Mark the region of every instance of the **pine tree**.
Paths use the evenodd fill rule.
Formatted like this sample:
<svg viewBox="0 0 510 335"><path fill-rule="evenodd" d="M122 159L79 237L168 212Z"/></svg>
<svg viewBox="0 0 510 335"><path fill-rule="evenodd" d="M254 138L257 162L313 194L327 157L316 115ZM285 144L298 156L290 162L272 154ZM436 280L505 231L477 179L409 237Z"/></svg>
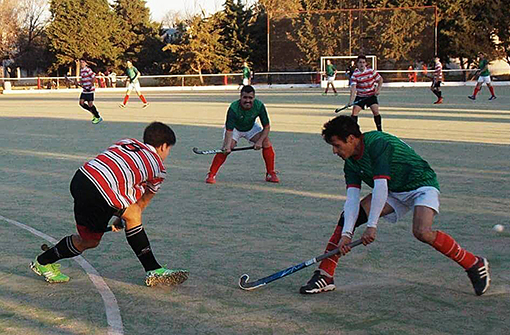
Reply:
<svg viewBox="0 0 510 335"><path fill-rule="evenodd" d="M219 18L218 23L218 27L221 31L220 43L222 43L226 51L226 55L230 60L229 68L233 69L237 69L241 67L243 62L248 59L251 49L250 47L251 39L248 32L249 31L250 11L246 10L245 7L240 0L226 0L224 4L224 10L218 14Z"/></svg>

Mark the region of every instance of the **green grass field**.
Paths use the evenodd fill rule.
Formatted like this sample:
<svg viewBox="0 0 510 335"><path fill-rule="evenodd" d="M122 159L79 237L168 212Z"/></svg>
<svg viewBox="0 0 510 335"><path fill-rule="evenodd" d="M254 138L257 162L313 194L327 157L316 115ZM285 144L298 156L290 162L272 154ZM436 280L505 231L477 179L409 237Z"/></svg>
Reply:
<svg viewBox="0 0 510 335"><path fill-rule="evenodd" d="M434 225L452 235L463 247L490 259L493 283L486 295L477 298L463 269L411 235L411 216L396 224L380 223L376 242L367 247L360 246L340 261L335 280L337 291L311 296L301 296L298 288L310 278L314 266L250 292L240 290L236 284L241 274L248 273L253 281L321 254L335 226L345 198L342 161L320 137L321 125L335 115L334 109L348 102L346 90L338 96L321 96L319 90L261 90L256 96L266 103L272 123L271 139L276 150L276 164L282 183L272 184L264 182L264 165L259 151L232 153L219 173L217 185L203 183L212 157L192 154L191 148L211 149L221 147L222 127L228 105L239 92L197 93L146 92L151 105L146 111L134 95L125 110L118 109L122 94L96 93L96 105L106 121L92 126L89 114L78 107L76 94L0 96L0 251L0 334L107 334L109 329L103 299L81 266L72 260L61 261L63 272L72 277L68 284L50 285L31 272L28 265L39 253L44 239L4 219L24 224L57 239L75 232L69 183L76 169L119 138L130 137L141 138L144 127L154 119L170 124L177 134L177 142L167 163L168 179L144 214L144 225L158 261L171 267L190 269L190 280L175 288L145 288L143 269L121 233L106 233L100 246L83 254L112 291L120 310L122 328L109 334L481 334L509 334L508 312L510 308L510 87L496 87L497 100L489 103L486 87L475 102L466 99L473 88L444 87L445 103L437 106L433 95L427 88L384 89L380 99L384 130L404 139L437 170L441 187L441 212ZM360 115L362 131L375 129L369 110ZM497 223L507 226L502 234L490 229Z"/></svg>

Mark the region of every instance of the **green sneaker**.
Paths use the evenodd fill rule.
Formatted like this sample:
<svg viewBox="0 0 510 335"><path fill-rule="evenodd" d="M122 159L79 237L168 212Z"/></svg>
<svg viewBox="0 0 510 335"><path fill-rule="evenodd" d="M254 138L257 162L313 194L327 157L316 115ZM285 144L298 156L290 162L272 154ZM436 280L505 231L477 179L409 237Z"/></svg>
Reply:
<svg viewBox="0 0 510 335"><path fill-rule="evenodd" d="M173 286L174 285L178 285L182 283L188 279L189 275L189 271L185 270L175 270L167 269L162 267L158 269L149 271L147 272L145 280L146 285L150 287L155 286L160 284Z"/></svg>
<svg viewBox="0 0 510 335"><path fill-rule="evenodd" d="M50 283L59 283L68 282L70 278L66 275L60 272L60 264L52 264L42 265L38 263L37 259L30 263L30 267L37 275L44 276L46 281Z"/></svg>
<svg viewBox="0 0 510 335"><path fill-rule="evenodd" d="M101 117L97 118L95 116L92 120L92 121L93 124L97 124L101 122L102 120L103 122L103 118Z"/></svg>

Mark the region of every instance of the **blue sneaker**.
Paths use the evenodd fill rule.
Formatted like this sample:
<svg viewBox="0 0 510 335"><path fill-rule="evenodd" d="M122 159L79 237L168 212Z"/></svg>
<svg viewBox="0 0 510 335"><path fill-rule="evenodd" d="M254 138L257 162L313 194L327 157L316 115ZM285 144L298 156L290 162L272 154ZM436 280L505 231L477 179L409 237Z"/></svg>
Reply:
<svg viewBox="0 0 510 335"><path fill-rule="evenodd" d="M497 97L493 95L487 100L493 101L492 100L498 99L497 98Z"/></svg>

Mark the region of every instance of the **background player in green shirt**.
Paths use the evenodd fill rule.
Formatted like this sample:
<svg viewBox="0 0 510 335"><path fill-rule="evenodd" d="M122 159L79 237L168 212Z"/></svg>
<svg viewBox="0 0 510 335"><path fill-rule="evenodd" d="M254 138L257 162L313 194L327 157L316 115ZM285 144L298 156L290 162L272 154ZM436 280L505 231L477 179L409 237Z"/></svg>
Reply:
<svg viewBox="0 0 510 335"><path fill-rule="evenodd" d="M325 73L327 77L327 85L325 91L322 95L327 95L327 94L330 84L336 96L338 94L335 87L334 86L334 82L336 77L337 71L336 67L331 62L331 60L327 59L326 64Z"/></svg>
<svg viewBox="0 0 510 335"><path fill-rule="evenodd" d="M451 236L439 230L433 230L432 226L435 215L439 213L439 186L435 173L426 161L421 158L412 148L395 136L378 131L367 132L362 134L355 120L348 116L338 116L325 124L322 133L324 140L333 147L333 152L345 161L344 170L347 187L347 198L337 226L327 245L326 253L338 247L343 255L351 251L349 247L355 228L366 222L367 226L361 237L363 244L367 245L375 241L379 217L384 217L391 221L395 222L413 208L413 235L420 241L428 244L463 267L467 272L477 295L483 295L490 285L489 263L487 259L474 255L461 247ZM309 282L299 290L303 295L335 290L333 278L339 255L335 255L322 261ZM362 181L373 188L372 193L360 200L360 190Z"/></svg>
<svg viewBox="0 0 510 335"><path fill-rule="evenodd" d="M243 64L243 86L246 86L251 84L251 71L249 67L248 68L248 63L245 61Z"/></svg>
<svg viewBox="0 0 510 335"><path fill-rule="evenodd" d="M255 99L255 91L252 86L248 85L241 88L240 99L233 102L228 109L224 133L223 153L216 154L213 160L205 182L212 184L216 183L216 174L230 153L232 148L236 146L240 138L244 138L254 144L255 151L262 149L262 154L266 167L266 181L271 182L278 183L279 179L275 171L275 154L270 140L268 136L270 131L270 124L266 109L263 103L259 100ZM255 122L259 117L262 126Z"/></svg>
<svg viewBox="0 0 510 335"><path fill-rule="evenodd" d="M472 100L476 100L476 96L481 89L481 87L485 82L492 96L488 99L491 100L497 99L496 98L493 87L491 83L489 68L488 70L489 61L487 60L482 52L478 54L480 60L479 63L479 69L474 73L479 75L477 83L474 90L473 95L467 97Z"/></svg>
<svg viewBox="0 0 510 335"><path fill-rule="evenodd" d="M149 104L141 92L139 80L140 72L133 65L131 61L126 61L126 73L128 82L127 89L123 102L120 106L121 108L125 108L129 98L130 93L133 89L135 91L143 103L143 109L148 108Z"/></svg>

